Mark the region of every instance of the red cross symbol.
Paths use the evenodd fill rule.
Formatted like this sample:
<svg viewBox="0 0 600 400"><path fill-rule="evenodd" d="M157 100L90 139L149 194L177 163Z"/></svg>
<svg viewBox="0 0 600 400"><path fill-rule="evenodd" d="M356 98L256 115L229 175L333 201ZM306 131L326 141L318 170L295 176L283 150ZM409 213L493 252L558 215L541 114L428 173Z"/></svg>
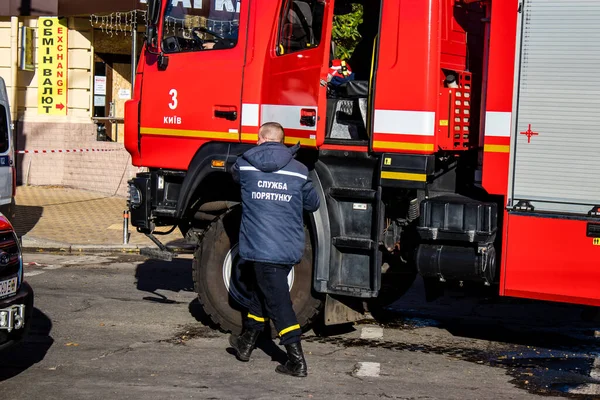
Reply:
<svg viewBox="0 0 600 400"><path fill-rule="evenodd" d="M528 129L527 131L521 132L519 133L525 135L526 135L528 139L528 143L530 143L531 137L539 135L539 133L531 130L531 124L529 124Z"/></svg>

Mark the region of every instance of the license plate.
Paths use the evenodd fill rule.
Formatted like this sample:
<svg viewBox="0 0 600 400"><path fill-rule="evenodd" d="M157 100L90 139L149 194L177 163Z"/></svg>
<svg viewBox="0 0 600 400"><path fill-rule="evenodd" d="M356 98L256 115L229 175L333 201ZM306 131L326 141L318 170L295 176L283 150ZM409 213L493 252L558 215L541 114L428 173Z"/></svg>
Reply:
<svg viewBox="0 0 600 400"><path fill-rule="evenodd" d="M0 281L0 298L13 294L17 293L17 277L15 277L8 280L2 281Z"/></svg>
<svg viewBox="0 0 600 400"><path fill-rule="evenodd" d="M25 305L14 305L8 308L0 309L0 330L6 330L10 332L14 329L22 329L25 325Z"/></svg>

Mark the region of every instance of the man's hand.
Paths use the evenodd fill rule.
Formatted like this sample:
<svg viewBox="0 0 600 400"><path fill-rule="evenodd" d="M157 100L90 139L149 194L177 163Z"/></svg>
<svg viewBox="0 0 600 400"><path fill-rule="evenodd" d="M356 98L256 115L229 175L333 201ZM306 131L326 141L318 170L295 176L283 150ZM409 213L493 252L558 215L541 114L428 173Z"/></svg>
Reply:
<svg viewBox="0 0 600 400"><path fill-rule="evenodd" d="M240 184L240 168L238 162L239 158L238 158L231 169L230 173L231 172L233 180L238 184Z"/></svg>
<svg viewBox="0 0 600 400"><path fill-rule="evenodd" d="M310 178L304 183L302 190L303 198L303 207L305 211L312 212L316 212L320 206L320 202L319 197L314 187Z"/></svg>
<svg viewBox="0 0 600 400"><path fill-rule="evenodd" d="M202 45L203 49L213 49L216 43L214 42L204 42Z"/></svg>

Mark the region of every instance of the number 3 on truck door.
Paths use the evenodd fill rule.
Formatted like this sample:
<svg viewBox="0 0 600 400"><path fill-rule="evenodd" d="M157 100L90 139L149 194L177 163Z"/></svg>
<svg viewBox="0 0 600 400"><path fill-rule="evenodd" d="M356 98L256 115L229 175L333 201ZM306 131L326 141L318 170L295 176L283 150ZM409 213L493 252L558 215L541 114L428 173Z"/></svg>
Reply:
<svg viewBox="0 0 600 400"><path fill-rule="evenodd" d="M177 97L178 93L176 89L171 89L169 93L170 97L171 95L172 102L169 103L169 107L171 110L175 110L177 108L178 104L178 102Z"/></svg>

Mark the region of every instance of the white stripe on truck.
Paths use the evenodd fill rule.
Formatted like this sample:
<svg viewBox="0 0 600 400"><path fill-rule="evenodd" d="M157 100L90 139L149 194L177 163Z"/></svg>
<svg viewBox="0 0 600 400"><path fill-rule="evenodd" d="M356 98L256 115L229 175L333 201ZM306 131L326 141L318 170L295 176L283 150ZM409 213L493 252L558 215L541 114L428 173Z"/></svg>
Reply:
<svg viewBox="0 0 600 400"><path fill-rule="evenodd" d="M434 136L435 120L435 112L415 111L393 110L375 110L374 121L374 132L382 134L412 135L425 136Z"/></svg>
<svg viewBox="0 0 600 400"><path fill-rule="evenodd" d="M276 122L282 125L284 129L292 129L299 130L316 131L317 127L304 126L300 124L301 114L301 110L304 109L315 110L318 115L318 110L316 106L279 105L271 105L265 104L261 106L261 119L260 117L261 124L268 122Z"/></svg>
<svg viewBox="0 0 600 400"><path fill-rule="evenodd" d="M259 104L242 104L242 126L259 127Z"/></svg>
<svg viewBox="0 0 600 400"><path fill-rule="evenodd" d="M485 132L485 136L494 137L510 137L511 131L511 126L512 112L486 112Z"/></svg>

